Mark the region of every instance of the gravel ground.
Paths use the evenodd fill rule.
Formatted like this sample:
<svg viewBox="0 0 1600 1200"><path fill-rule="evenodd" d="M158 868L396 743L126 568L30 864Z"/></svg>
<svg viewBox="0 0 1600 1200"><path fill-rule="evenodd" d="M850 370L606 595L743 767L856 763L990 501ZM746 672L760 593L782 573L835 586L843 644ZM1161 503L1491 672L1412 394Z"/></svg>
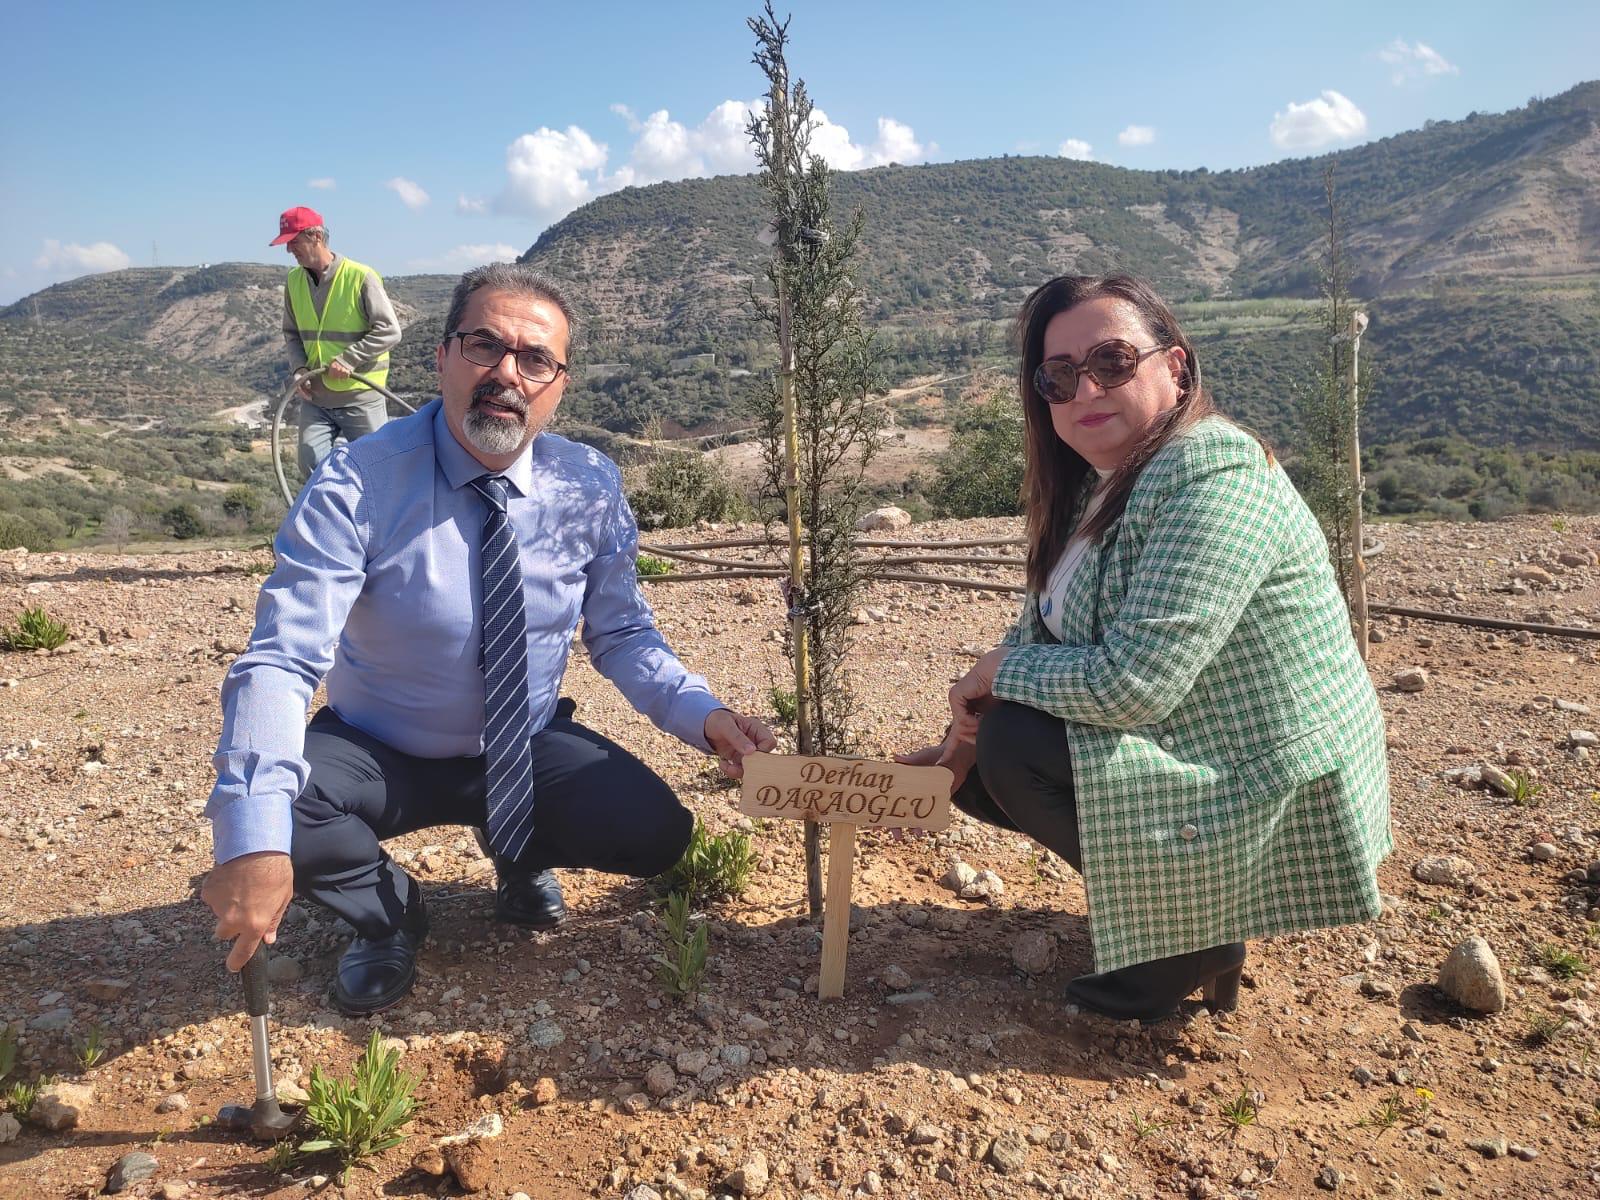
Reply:
<svg viewBox="0 0 1600 1200"><path fill-rule="evenodd" d="M643 885L596 874L564 873L573 918L556 934L534 934L492 924L492 872L467 835L445 828L402 839L399 854L424 883L435 922L414 996L378 1019L347 1021L328 1008L329 977L348 933L325 915L292 907L274 966L274 1058L291 1096L315 1067L344 1071L375 1027L402 1046L423 1106L407 1140L337 1187L325 1157L268 1165L268 1153L208 1126L220 1103L250 1098L248 1031L196 889L211 852L204 819L223 665L246 643L264 553L216 548L153 555L0 553L0 621L35 603L71 625L75 639L56 654L0 654L0 1021L22 1027L17 1076L59 1075L55 1096L18 1129L0 1114L0 1196L96 1196L120 1161L128 1196L434 1196L474 1187L490 1197L817 1197L1594 1195L1600 1187L1600 1069L1594 973L1600 962L1600 766L1600 642L1379 617L1370 665L1389 723L1397 850L1380 874L1389 907L1377 923L1254 944L1237 1014L1194 1014L1146 1028L1068 1012L1061 987L1090 966L1083 889L1071 869L1023 839L960 819L938 836L860 837L846 998L815 1000L820 931L806 916L797 825L750 827L705 759L652 729L576 654L567 681L582 720L636 748L715 829L749 829L761 866L746 895L710 909L712 963L698 1004L675 1003L652 978L659 931ZM1475 525L1382 526L1370 584L1379 603L1600 628L1600 519L1538 517ZM863 752L883 755L926 743L943 725L943 690L1012 620L1016 596L887 582L864 596L853 661ZM760 580L649 584L660 622L680 652L733 705L763 712L786 676L777 586ZM954 860L997 875L1004 887L965 901L941 884ZM460 1179L426 1173L435 1142L487 1116L467 1150L452 1151ZM1014 521L920 524L912 534L941 539L1015 535ZM1448 955L1475 934L1498 964L1499 988L1480 947L1447 994L1438 985ZM73 1052L98 1027L107 1053L86 1071ZM950 565L950 574L1015 582L1014 568Z"/></svg>

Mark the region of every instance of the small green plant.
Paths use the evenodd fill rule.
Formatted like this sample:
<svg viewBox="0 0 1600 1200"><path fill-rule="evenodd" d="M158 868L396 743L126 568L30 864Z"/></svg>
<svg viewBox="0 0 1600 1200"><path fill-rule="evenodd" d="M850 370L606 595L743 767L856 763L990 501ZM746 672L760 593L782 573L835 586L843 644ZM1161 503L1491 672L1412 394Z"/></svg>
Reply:
<svg viewBox="0 0 1600 1200"><path fill-rule="evenodd" d="M1555 1039L1568 1023L1567 1017L1544 1012L1536 1012L1530 1017L1524 1039L1527 1045L1534 1048L1545 1046Z"/></svg>
<svg viewBox="0 0 1600 1200"><path fill-rule="evenodd" d="M1553 944L1543 944L1537 952L1537 963L1553 976L1564 981L1569 981L1588 974L1589 966L1579 954Z"/></svg>
<svg viewBox="0 0 1600 1200"><path fill-rule="evenodd" d="M690 898L685 892L674 892L668 898L663 915L663 952L653 956L657 966L657 981L676 998L687 999L698 995L705 974L709 939L709 931L706 922L692 922Z"/></svg>
<svg viewBox="0 0 1600 1200"><path fill-rule="evenodd" d="M1036 885L1043 882L1043 869L1044 859L1043 854L1038 847L1033 847L1025 860L1032 880Z"/></svg>
<svg viewBox="0 0 1600 1200"><path fill-rule="evenodd" d="M13 651L53 650L66 643L69 637L69 629L66 625L51 618L42 606L23 609L13 625L0 632L0 646Z"/></svg>
<svg viewBox="0 0 1600 1200"><path fill-rule="evenodd" d="M3 1098L6 1108L20 1120L26 1120L30 1115L40 1091L51 1081L48 1077L41 1075L31 1084L23 1080L16 1080L5 1093Z"/></svg>
<svg viewBox="0 0 1600 1200"><path fill-rule="evenodd" d="M1241 1088L1239 1095L1233 1100L1222 1107L1221 1114L1225 1122L1236 1130L1256 1123L1259 1113L1260 1100L1258 1094L1253 1093L1247 1088Z"/></svg>
<svg viewBox="0 0 1600 1200"><path fill-rule="evenodd" d="M757 861L749 836L736 831L715 835L708 834L703 824L696 820L690 842L679 861L661 877L662 891L683 894L695 906L742 895L748 885Z"/></svg>
<svg viewBox="0 0 1600 1200"><path fill-rule="evenodd" d="M106 1051L104 1032L99 1025L94 1025L90 1029L86 1037L74 1047L75 1056L82 1069L86 1071L94 1067L104 1058Z"/></svg>
<svg viewBox="0 0 1600 1200"><path fill-rule="evenodd" d="M1392 1128L1406 1116L1407 1105L1398 1092L1394 1092L1383 1099L1371 1113L1360 1122L1361 1126L1374 1127L1384 1131Z"/></svg>
<svg viewBox="0 0 1600 1200"><path fill-rule="evenodd" d="M1512 790L1509 797L1515 805L1529 807L1537 805L1544 789L1542 785L1531 778L1526 772L1518 770L1508 772Z"/></svg>
<svg viewBox="0 0 1600 1200"><path fill-rule="evenodd" d="M0 1080L4 1079L14 1069L17 1056L18 1031L16 1027L9 1025L0 1028Z"/></svg>
<svg viewBox="0 0 1600 1200"><path fill-rule="evenodd" d="M638 576L645 577L658 576L669 574L673 568L671 562L664 558L648 554L638 554L636 561L636 572Z"/></svg>
<svg viewBox="0 0 1600 1200"><path fill-rule="evenodd" d="M1550 524L1553 531L1557 533L1564 533L1568 530L1569 524L1565 517L1557 516L1552 519Z"/></svg>
<svg viewBox="0 0 1600 1200"><path fill-rule="evenodd" d="M271 1152L263 1163L266 1169L274 1173L281 1174L290 1170L298 1150L293 1140L286 1138L275 1143Z"/></svg>
<svg viewBox="0 0 1600 1200"><path fill-rule="evenodd" d="M1446 918L1446 914L1440 905L1434 904L1424 915L1424 919L1436 923L1443 922Z"/></svg>
<svg viewBox="0 0 1600 1200"><path fill-rule="evenodd" d="M1169 1126L1169 1121L1157 1119L1155 1110L1153 1108L1147 1118L1134 1109L1132 1124L1132 1129L1136 1138L1141 1141Z"/></svg>
<svg viewBox="0 0 1600 1200"><path fill-rule="evenodd" d="M1600 922L1589 922L1586 927L1584 935L1584 940L1587 945L1594 946L1600 946ZM3 1076L4 1071L0 1071L0 1076Z"/></svg>
<svg viewBox="0 0 1600 1200"><path fill-rule="evenodd" d="M789 689L784 689L775 685L769 689L769 702L777 721L782 725L792 727L796 724L798 717L798 707L795 692Z"/></svg>
<svg viewBox="0 0 1600 1200"><path fill-rule="evenodd" d="M379 1031L374 1029L348 1080L331 1078L313 1066L305 1111L306 1121L321 1135L300 1144L301 1153L336 1152L342 1164L339 1176L341 1187L352 1166L363 1165L365 1160L405 1140L400 1129L412 1119L417 1107L412 1094L419 1078L398 1068L399 1052L382 1046Z"/></svg>

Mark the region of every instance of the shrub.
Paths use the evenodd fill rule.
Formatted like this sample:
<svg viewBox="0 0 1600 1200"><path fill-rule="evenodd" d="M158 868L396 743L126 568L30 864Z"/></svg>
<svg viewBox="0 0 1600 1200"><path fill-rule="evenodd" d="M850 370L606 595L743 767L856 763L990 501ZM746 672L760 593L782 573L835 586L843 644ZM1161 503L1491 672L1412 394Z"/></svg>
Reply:
<svg viewBox="0 0 1600 1200"><path fill-rule="evenodd" d="M200 536L207 532L206 524L197 509L191 503L183 502L172 506L163 513L161 519L163 525L173 537L179 540L185 540Z"/></svg>
<svg viewBox="0 0 1600 1200"><path fill-rule="evenodd" d="M756 859L749 836L733 830L717 836L708 834L703 824L696 820L689 845L678 862L661 877L666 891L684 894L694 905L742 896L754 871Z"/></svg>
<svg viewBox="0 0 1600 1200"><path fill-rule="evenodd" d="M69 637L69 629L64 623L53 620L42 606L23 610L14 625L0 632L0 644L6 649L15 651L52 650L66 643Z"/></svg>
<svg viewBox="0 0 1600 1200"><path fill-rule="evenodd" d="M313 1066L304 1118L321 1136L302 1143L298 1149L306 1154L333 1150L341 1161L340 1184L352 1166L405 1140L399 1130L412 1119L417 1106L412 1094L419 1078L398 1069L399 1052L382 1047L379 1031L374 1029L349 1081L327 1077Z"/></svg>
<svg viewBox="0 0 1600 1200"><path fill-rule="evenodd" d="M53 539L35 525L14 513L0 512L0 549L11 549L23 547L36 552L50 549L53 545Z"/></svg>
<svg viewBox="0 0 1600 1200"><path fill-rule="evenodd" d="M928 497L941 516L962 517L1011 516L1020 512L1024 465L1024 427L1019 407L1007 398L995 397L980 405L973 405L955 420L950 447L942 456Z"/></svg>
<svg viewBox="0 0 1600 1200"><path fill-rule="evenodd" d="M699 453L672 452L659 457L646 468L643 486L631 499L641 529L684 528L699 520L717 521L730 519L741 512L741 502L731 488L717 477L710 462Z"/></svg>
<svg viewBox="0 0 1600 1200"><path fill-rule="evenodd" d="M638 576L647 577L664 575L669 573L673 570L671 562L663 558L647 554L638 554L636 562L636 572Z"/></svg>

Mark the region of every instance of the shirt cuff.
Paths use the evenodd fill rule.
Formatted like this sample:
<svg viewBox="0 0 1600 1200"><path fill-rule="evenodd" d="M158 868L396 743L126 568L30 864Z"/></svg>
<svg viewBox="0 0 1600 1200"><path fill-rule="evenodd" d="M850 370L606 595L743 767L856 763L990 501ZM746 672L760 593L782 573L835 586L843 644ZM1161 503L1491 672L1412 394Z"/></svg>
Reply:
<svg viewBox="0 0 1600 1200"><path fill-rule="evenodd" d="M262 852L290 853L292 838L292 806L280 797L246 796L232 799L218 809L212 817L215 862L219 865L246 854Z"/></svg>
<svg viewBox="0 0 1600 1200"><path fill-rule="evenodd" d="M674 707L670 732L686 743L706 753L712 753L713 749L705 737L704 730L705 722L710 713L727 706L709 692L693 692L679 697Z"/></svg>
<svg viewBox="0 0 1600 1200"><path fill-rule="evenodd" d="M1037 689L1030 684L1030 672L1031 660L1040 656L1039 652L1047 653L1059 647L1018 645L1010 648L1002 661L991 686L991 693L999 700L1036 705Z"/></svg>

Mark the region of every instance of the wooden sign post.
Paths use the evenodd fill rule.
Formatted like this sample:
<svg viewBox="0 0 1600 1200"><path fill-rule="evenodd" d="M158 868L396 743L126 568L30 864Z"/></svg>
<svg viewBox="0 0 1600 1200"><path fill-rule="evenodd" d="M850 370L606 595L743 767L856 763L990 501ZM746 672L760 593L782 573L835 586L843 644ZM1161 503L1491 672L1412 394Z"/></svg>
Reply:
<svg viewBox="0 0 1600 1200"><path fill-rule="evenodd" d="M745 756L739 811L752 816L809 820L830 825L819 999L839 998L843 993L850 914L854 842L857 827L944 829L949 825L953 772L942 766L913 766L873 760L752 753Z"/></svg>

